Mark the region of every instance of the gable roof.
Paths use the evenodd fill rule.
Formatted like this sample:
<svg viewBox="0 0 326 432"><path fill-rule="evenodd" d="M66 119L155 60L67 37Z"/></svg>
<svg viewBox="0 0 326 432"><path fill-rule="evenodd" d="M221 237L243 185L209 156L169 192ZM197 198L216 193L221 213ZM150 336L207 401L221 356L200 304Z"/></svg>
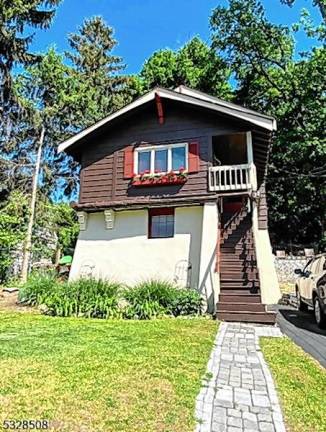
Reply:
<svg viewBox="0 0 326 432"><path fill-rule="evenodd" d="M159 87L157 87L124 107L76 134L58 145L58 151L59 153L64 151L92 132L109 123L113 120L155 99L156 95L163 99L168 99L204 108L245 121L249 123L270 131L276 130L276 121L274 118L257 112L235 104L227 102L199 91L191 89L185 86L180 86L173 90L170 90Z"/></svg>

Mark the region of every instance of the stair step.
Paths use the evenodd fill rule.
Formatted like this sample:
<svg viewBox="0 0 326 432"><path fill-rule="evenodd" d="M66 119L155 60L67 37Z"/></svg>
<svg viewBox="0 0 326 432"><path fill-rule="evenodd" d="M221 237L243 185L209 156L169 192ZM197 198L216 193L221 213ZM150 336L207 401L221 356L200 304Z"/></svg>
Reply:
<svg viewBox="0 0 326 432"><path fill-rule="evenodd" d="M220 273L222 279L232 279L235 277L237 280L238 278L245 279L258 279L258 273L257 269L252 269L246 268L248 269L240 268L235 268L227 269L223 266Z"/></svg>
<svg viewBox="0 0 326 432"><path fill-rule="evenodd" d="M230 261L228 262L224 262L223 265L223 270L229 271L230 270L235 270L248 271L252 270L257 271L257 267L256 264L253 264L245 262L238 261L234 262Z"/></svg>
<svg viewBox="0 0 326 432"><path fill-rule="evenodd" d="M235 287L233 288L221 288L220 293L220 294L231 295L241 295L239 296L246 295L253 295L251 296L257 295L259 296L260 295L260 291L259 289L255 289L251 287Z"/></svg>
<svg viewBox="0 0 326 432"><path fill-rule="evenodd" d="M233 284L234 285L224 286L226 285L221 285L221 292L225 293L240 292L248 293L253 294L259 294L260 290L260 287L258 286L247 285Z"/></svg>
<svg viewBox="0 0 326 432"><path fill-rule="evenodd" d="M220 262L223 263L232 263L236 264L241 263L250 263L256 266L257 264L257 263L256 259L248 257L240 258L231 254L220 255Z"/></svg>
<svg viewBox="0 0 326 432"><path fill-rule="evenodd" d="M221 277L223 278L220 278L220 282L226 286L231 285L232 287L233 283L235 285L242 283L240 284L248 284L253 285L251 284L256 284L259 282L258 278L255 277L249 278L240 277L242 278L225 277Z"/></svg>
<svg viewBox="0 0 326 432"><path fill-rule="evenodd" d="M253 251L254 249L254 244L244 244L246 245L240 244L232 244L226 243L228 244L221 244L221 251L229 252L229 251L233 252L237 251L241 251L245 250L246 252L249 251Z"/></svg>
<svg viewBox="0 0 326 432"><path fill-rule="evenodd" d="M258 302L234 302L225 302L219 301L216 306L218 312L219 311L238 312L240 309L240 311L253 312L266 312L265 307L262 303Z"/></svg>
<svg viewBox="0 0 326 432"><path fill-rule="evenodd" d="M217 314L218 319L226 321L247 322L267 324L275 324L276 314L268 312L258 312L236 311L231 312L220 310Z"/></svg>
<svg viewBox="0 0 326 432"><path fill-rule="evenodd" d="M219 301L221 302L225 302L230 303L228 302L239 303L261 303L261 298L259 294L251 294L249 290L242 290L239 292L229 292L225 293L224 291L220 293L219 297Z"/></svg>

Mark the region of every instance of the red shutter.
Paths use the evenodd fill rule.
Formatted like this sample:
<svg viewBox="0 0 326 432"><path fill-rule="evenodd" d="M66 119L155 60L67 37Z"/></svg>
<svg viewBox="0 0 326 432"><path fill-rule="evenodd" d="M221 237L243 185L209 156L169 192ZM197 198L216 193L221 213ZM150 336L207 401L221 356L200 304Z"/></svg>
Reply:
<svg viewBox="0 0 326 432"><path fill-rule="evenodd" d="M124 153L124 178L132 178L134 173L134 155L133 146L129 146L125 148Z"/></svg>
<svg viewBox="0 0 326 432"><path fill-rule="evenodd" d="M197 142L190 142L188 148L189 148L188 165L188 169L189 173L199 172L199 143Z"/></svg>

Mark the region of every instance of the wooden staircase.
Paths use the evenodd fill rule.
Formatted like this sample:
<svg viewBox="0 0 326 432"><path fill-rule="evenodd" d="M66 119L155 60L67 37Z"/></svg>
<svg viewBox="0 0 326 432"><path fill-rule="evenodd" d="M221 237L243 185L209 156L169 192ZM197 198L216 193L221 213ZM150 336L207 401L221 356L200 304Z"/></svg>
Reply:
<svg viewBox="0 0 326 432"><path fill-rule="evenodd" d="M252 229L252 222L251 215L244 206L242 209L233 215L225 215L227 220L224 224L220 240L220 246L217 259L220 272L220 291L219 300L217 304L217 316L220 320L271 324L275 324L275 314L266 311L266 307L261 302L259 277L256 259L254 241Z"/></svg>

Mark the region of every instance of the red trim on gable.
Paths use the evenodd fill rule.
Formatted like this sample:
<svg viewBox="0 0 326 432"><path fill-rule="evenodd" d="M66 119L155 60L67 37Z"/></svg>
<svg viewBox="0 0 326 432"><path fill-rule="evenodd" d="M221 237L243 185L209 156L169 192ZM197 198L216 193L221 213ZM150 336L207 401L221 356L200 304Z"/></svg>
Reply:
<svg viewBox="0 0 326 432"><path fill-rule="evenodd" d="M188 146L189 150L188 161L188 172L190 173L194 173L199 171L199 142L190 142Z"/></svg>
<svg viewBox="0 0 326 432"><path fill-rule="evenodd" d="M159 124L161 124L161 126L164 122L164 114L162 102L160 97L158 93L155 93L155 98L157 110L159 120Z"/></svg>
<svg viewBox="0 0 326 432"><path fill-rule="evenodd" d="M134 173L134 150L133 146L129 146L125 148L124 153L124 177L125 179L130 178L132 178Z"/></svg>

